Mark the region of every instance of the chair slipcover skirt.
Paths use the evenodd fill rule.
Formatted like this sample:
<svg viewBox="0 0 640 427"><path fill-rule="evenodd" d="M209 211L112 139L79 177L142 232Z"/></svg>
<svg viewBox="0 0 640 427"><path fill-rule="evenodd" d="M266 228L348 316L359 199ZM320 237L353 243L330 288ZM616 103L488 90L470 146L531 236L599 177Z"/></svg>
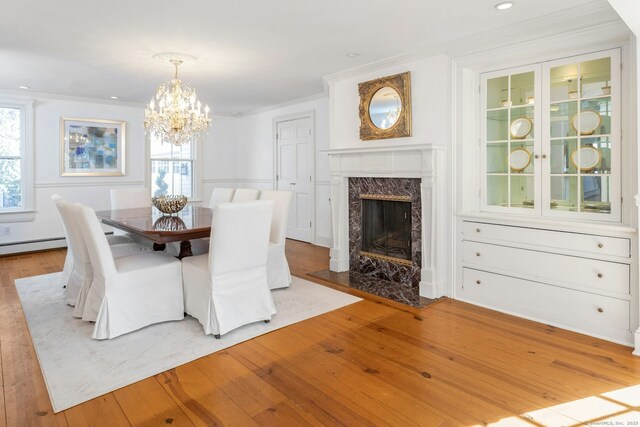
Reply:
<svg viewBox="0 0 640 427"><path fill-rule="evenodd" d="M182 288L175 285L182 282L180 261L173 257L162 253L153 252L115 259L118 277L98 278L91 287L84 312L83 320L96 320L92 338L97 339L113 338L155 323L184 319L184 309Z"/></svg>

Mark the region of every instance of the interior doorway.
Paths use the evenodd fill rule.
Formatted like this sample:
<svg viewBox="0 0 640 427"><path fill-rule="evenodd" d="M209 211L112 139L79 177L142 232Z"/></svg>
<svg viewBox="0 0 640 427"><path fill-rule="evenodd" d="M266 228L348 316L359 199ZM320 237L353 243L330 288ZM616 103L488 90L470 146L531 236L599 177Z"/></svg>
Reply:
<svg viewBox="0 0 640 427"><path fill-rule="evenodd" d="M313 111L274 119L275 125L275 187L279 190L292 191L291 207L287 227L287 237L292 239L315 243L315 170L315 141L314 118Z"/></svg>

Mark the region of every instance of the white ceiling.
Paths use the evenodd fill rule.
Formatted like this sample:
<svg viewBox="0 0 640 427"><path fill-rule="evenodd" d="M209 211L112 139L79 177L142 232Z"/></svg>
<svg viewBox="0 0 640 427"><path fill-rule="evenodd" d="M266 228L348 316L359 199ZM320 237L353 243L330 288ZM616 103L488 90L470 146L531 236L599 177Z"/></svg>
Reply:
<svg viewBox="0 0 640 427"><path fill-rule="evenodd" d="M198 0L113 0L101 2L82 0L10 0L3 3L0 15L0 89L16 89L21 85L29 85L34 92L105 99L115 94L123 101L147 103L160 82L170 79L172 72L171 65L155 62L152 55L170 50L194 55L199 60L181 67L181 78L196 87L200 99L211 104L216 113L241 113L323 92L323 76L415 51L434 48L444 50L449 42L555 13L573 8L600 7L607 1L563 0L515 0L517 6L507 11L497 11L492 6L500 0L306 0L238 0L234 1ZM354 58L346 57L349 52L362 53Z"/></svg>

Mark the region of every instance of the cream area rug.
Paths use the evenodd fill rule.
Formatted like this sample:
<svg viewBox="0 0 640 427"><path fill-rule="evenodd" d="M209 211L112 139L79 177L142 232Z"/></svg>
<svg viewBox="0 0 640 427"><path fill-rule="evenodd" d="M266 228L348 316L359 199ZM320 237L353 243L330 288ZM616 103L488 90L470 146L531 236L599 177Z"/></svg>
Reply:
<svg viewBox="0 0 640 427"><path fill-rule="evenodd" d="M45 275L19 279L15 281L54 411L58 412L130 384L255 337L350 304L361 299L296 277L289 288L274 290L272 294L278 311L269 324L260 322L245 326L228 333L218 340L209 335L205 336L202 327L197 320L189 316L181 321L161 323L109 340L98 341L91 338L93 324L72 317L72 308L66 304L62 288L59 284L61 272Z"/></svg>

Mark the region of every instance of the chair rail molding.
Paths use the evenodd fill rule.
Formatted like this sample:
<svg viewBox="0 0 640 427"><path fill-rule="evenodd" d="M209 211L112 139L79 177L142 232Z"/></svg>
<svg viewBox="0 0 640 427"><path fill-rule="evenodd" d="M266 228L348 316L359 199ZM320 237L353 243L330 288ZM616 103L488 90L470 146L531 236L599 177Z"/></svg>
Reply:
<svg viewBox="0 0 640 427"><path fill-rule="evenodd" d="M330 157L331 180L330 184L332 232L332 245L330 251L330 270L340 272L349 270L349 263L348 178L353 177L405 178L421 178L422 222L422 265L420 285L420 296L432 298L450 294L447 281L447 246L446 239L448 226L446 215L447 204L446 183L446 146L438 144L384 145L377 147L338 149L324 150Z"/></svg>

